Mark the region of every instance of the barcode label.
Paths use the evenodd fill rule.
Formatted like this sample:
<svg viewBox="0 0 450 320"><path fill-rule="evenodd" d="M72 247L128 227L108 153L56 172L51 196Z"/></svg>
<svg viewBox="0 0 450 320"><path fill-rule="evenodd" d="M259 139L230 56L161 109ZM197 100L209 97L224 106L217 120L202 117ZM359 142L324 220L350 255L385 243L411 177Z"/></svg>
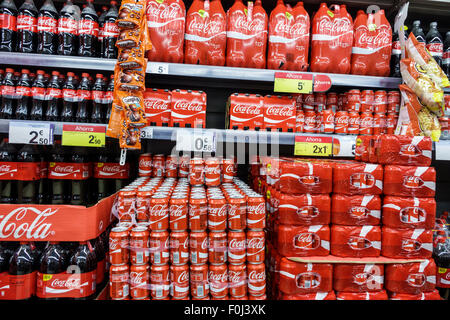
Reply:
<svg viewBox="0 0 450 320"><path fill-rule="evenodd" d="M123 296L126 297L129 295L129 289L128 284L125 284L123 288Z"/></svg>
<svg viewBox="0 0 450 320"><path fill-rule="evenodd" d="M177 264L180 263L180 261L179 252L174 252L173 255L174 264L175 263Z"/></svg>
<svg viewBox="0 0 450 320"><path fill-rule="evenodd" d="M306 280L304 283L304 288L308 288L307 289L311 288L311 281L310 280Z"/></svg>
<svg viewBox="0 0 450 320"><path fill-rule="evenodd" d="M193 264L197 263L197 257L196 253L192 253L191 256L191 263L195 263Z"/></svg>
<svg viewBox="0 0 450 320"><path fill-rule="evenodd" d="M136 263L138 264L142 264L144 260L143 257L143 252L137 252L136 255Z"/></svg>
<svg viewBox="0 0 450 320"><path fill-rule="evenodd" d="M197 288L197 293L199 297L203 297L204 295L203 285L199 285Z"/></svg>
<svg viewBox="0 0 450 320"><path fill-rule="evenodd" d="M163 290L161 286L158 286L157 290L156 291L156 297L162 297L163 295Z"/></svg>
<svg viewBox="0 0 450 320"><path fill-rule="evenodd" d="M154 259L154 263L159 264L161 263L161 257L159 252L155 253Z"/></svg>

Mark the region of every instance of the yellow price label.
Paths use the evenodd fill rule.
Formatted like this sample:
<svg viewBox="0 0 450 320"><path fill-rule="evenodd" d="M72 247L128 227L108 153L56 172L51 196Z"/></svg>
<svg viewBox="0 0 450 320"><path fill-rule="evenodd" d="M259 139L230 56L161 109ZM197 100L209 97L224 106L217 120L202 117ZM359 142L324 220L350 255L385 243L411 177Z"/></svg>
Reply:
<svg viewBox="0 0 450 320"><path fill-rule="evenodd" d="M444 268L439 267L438 269L438 273L440 274L445 273L448 271L446 270L448 269Z"/></svg>
<svg viewBox="0 0 450 320"><path fill-rule="evenodd" d="M333 144L332 141L332 137L325 137L303 136L296 136L295 139L294 151L294 155L303 156L323 156L327 157L332 155L332 148Z"/></svg>
<svg viewBox="0 0 450 320"><path fill-rule="evenodd" d="M102 126L84 125L67 125L63 125L62 140L62 145L73 146L96 147L105 147L105 138L106 128Z"/></svg>
<svg viewBox="0 0 450 320"><path fill-rule="evenodd" d="M309 94L313 92L313 82L314 78L313 74L301 73L294 73L276 72L274 82L274 92L294 93L298 93Z"/></svg>
<svg viewBox="0 0 450 320"><path fill-rule="evenodd" d="M43 281L48 281L52 279L53 275L51 274L43 274Z"/></svg>

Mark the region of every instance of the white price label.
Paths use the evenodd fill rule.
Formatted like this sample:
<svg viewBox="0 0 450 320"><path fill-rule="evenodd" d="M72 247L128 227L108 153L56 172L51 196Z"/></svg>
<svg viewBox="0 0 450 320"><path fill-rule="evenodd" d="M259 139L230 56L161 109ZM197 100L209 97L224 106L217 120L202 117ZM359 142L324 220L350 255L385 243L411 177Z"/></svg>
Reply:
<svg viewBox="0 0 450 320"><path fill-rule="evenodd" d="M179 151L209 152L216 152L216 137L215 132L207 131L199 131L181 130L177 131L176 149Z"/></svg>
<svg viewBox="0 0 450 320"><path fill-rule="evenodd" d="M334 156L343 157L354 157L355 155L356 140L356 136L352 136L348 135L350 136L338 136L333 137L333 154Z"/></svg>
<svg viewBox="0 0 450 320"><path fill-rule="evenodd" d="M159 74L168 74L169 72L169 64L165 63L161 63L149 62L148 67L150 73Z"/></svg>
<svg viewBox="0 0 450 320"><path fill-rule="evenodd" d="M141 130L141 139L152 139L153 137L153 128L146 127Z"/></svg>
<svg viewBox="0 0 450 320"><path fill-rule="evenodd" d="M450 160L450 141L448 140L442 140L438 142L435 142L435 148L436 152L435 154L436 160Z"/></svg>
<svg viewBox="0 0 450 320"><path fill-rule="evenodd" d="M48 145L52 145L54 137L54 124L50 123L37 122L15 121L10 121L9 126L9 142L12 143L25 144Z"/></svg>

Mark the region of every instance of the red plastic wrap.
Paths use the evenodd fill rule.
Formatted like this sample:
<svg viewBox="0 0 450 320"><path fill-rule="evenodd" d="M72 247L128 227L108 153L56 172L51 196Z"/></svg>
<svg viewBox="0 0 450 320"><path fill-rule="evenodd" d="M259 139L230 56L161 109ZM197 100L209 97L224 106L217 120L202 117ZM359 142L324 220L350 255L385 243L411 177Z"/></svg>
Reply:
<svg viewBox="0 0 450 320"><path fill-rule="evenodd" d="M433 248L433 233L431 230L419 229L397 229L386 227L382 227L382 255L386 257L395 258L415 258L426 259L431 257Z"/></svg>
<svg viewBox="0 0 450 320"><path fill-rule="evenodd" d="M351 56L353 40L353 21L351 16L347 12L345 5L333 5L329 8L334 7L332 12L325 3L322 3L318 11L314 16L312 24L311 59L311 72L335 73L348 74L351 68Z"/></svg>
<svg viewBox="0 0 450 320"><path fill-rule="evenodd" d="M266 64L267 31L268 23L268 17L261 4L261 0L256 0L253 6L253 2L248 2L248 7L243 4L242 0L235 0L234 4L227 12L227 46L226 65L233 67L265 68Z"/></svg>
<svg viewBox="0 0 450 320"><path fill-rule="evenodd" d="M330 229L328 225L315 225L307 227L305 226L297 226L279 225L277 229L277 248L281 255L288 257L315 256L324 256L329 254L330 236Z"/></svg>
<svg viewBox="0 0 450 320"><path fill-rule="evenodd" d="M354 292L369 292L383 290L384 276L384 264L335 264L333 276L333 289L337 291Z"/></svg>
<svg viewBox="0 0 450 320"><path fill-rule="evenodd" d="M381 218L381 200L379 196L375 195L356 195L352 196L337 194L332 194L332 209L331 220L333 224L342 225L379 225Z"/></svg>
<svg viewBox="0 0 450 320"><path fill-rule="evenodd" d="M430 137L418 136L413 137L401 135L382 135L378 137L378 142L377 157L380 164L400 165L429 166L431 165L432 150L432 141Z"/></svg>
<svg viewBox="0 0 450 320"><path fill-rule="evenodd" d="M317 194L291 195L280 193L276 193L276 197L278 201L278 221L283 224L290 225L325 225L330 223L330 214L331 200L329 194Z"/></svg>
<svg viewBox="0 0 450 320"><path fill-rule="evenodd" d="M382 291L370 292L353 293L351 292L336 292L336 299L339 300L388 300L388 298L387 294L385 290L380 290Z"/></svg>
<svg viewBox="0 0 450 320"><path fill-rule="evenodd" d="M334 167L333 182L333 192L350 195L372 194L377 195L381 194L383 190L383 169L382 165L372 164L358 163L336 163Z"/></svg>
<svg viewBox="0 0 450 320"><path fill-rule="evenodd" d="M329 291L331 292L321 292L306 294L302 294L292 295L282 294L280 300L336 300L336 297L334 291Z"/></svg>
<svg viewBox="0 0 450 320"><path fill-rule="evenodd" d="M343 226L333 225L331 228L331 254L340 257L376 257L380 256L381 248L381 229L377 226Z"/></svg>
<svg viewBox="0 0 450 320"><path fill-rule="evenodd" d="M264 123L263 128L268 131L291 132L295 132L296 118L296 101L290 96L276 96L268 95L264 97L263 104Z"/></svg>
<svg viewBox="0 0 450 320"><path fill-rule="evenodd" d="M435 290L436 278L436 266L433 259L430 259L420 263L394 264L385 266L385 286L387 290L397 293L418 294L425 292L431 292Z"/></svg>
<svg viewBox="0 0 450 320"><path fill-rule="evenodd" d="M431 292L423 292L419 294L415 294L395 293L390 293L389 300L442 300L442 299L438 291L439 290L435 290Z"/></svg>
<svg viewBox="0 0 450 320"><path fill-rule="evenodd" d="M431 229L434 227L436 214L436 202L434 198L422 198L386 196L383 202L383 225L394 228L399 228L416 229L414 228Z"/></svg>
<svg viewBox="0 0 450 320"><path fill-rule="evenodd" d="M380 10L373 14L367 14L361 10L358 13L354 23L354 39L352 53L351 73L359 75L379 76L388 77L390 72L390 66L392 39L392 29L387 19L386 19L384 10Z"/></svg>
<svg viewBox="0 0 450 320"><path fill-rule="evenodd" d="M304 294L318 292L327 292L332 290L333 268L333 264L322 264L300 263L291 261L285 258L281 260L280 270L279 271L280 275L279 290L286 294Z"/></svg>
<svg viewBox="0 0 450 320"><path fill-rule="evenodd" d="M384 194L387 195L413 197L435 197L436 181L436 170L432 167L422 167L406 166L386 165L384 172Z"/></svg>
<svg viewBox="0 0 450 320"><path fill-rule="evenodd" d="M269 25L269 37L268 58L267 65L268 69L292 70L297 71L307 71L308 65L308 60L310 21L309 15L305 10L302 2L298 2L294 8L285 5L283 0L278 0L276 7L270 14Z"/></svg>
<svg viewBox="0 0 450 320"><path fill-rule="evenodd" d="M226 15L220 0L205 1L199 0L194 0L187 13L186 20L185 45L185 57L184 62L191 64L212 65L223 66L225 62L226 36Z"/></svg>

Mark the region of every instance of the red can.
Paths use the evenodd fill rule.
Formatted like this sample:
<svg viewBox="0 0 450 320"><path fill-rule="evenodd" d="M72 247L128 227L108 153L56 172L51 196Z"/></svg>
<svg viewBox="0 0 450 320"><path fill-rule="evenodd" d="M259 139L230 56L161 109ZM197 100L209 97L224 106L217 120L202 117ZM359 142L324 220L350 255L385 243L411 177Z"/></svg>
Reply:
<svg viewBox="0 0 450 320"><path fill-rule="evenodd" d="M222 171L223 175L222 182L225 183L230 183L232 182L234 177L235 177L235 164L233 159L229 158L227 159L223 159L222 164Z"/></svg>
<svg viewBox="0 0 450 320"><path fill-rule="evenodd" d="M178 157L175 155L169 155L166 157L165 166L165 176L167 177L171 177L176 178L178 175Z"/></svg>
<svg viewBox="0 0 450 320"><path fill-rule="evenodd" d="M183 178L187 178L189 175L190 157L186 155L183 155L183 156L179 158L178 177Z"/></svg>
<svg viewBox="0 0 450 320"><path fill-rule="evenodd" d="M257 194L255 195L248 196L247 201L247 228L252 229L264 229L266 225L266 214L265 203L264 198L260 195Z"/></svg>
<svg viewBox="0 0 450 320"><path fill-rule="evenodd" d="M265 232L262 230L247 230L246 238L247 256L247 262L255 264L263 263L265 259Z"/></svg>
<svg viewBox="0 0 450 320"><path fill-rule="evenodd" d="M326 109L331 110L334 114L337 110L338 106L338 97L337 93L333 92L330 92L327 94Z"/></svg>
<svg viewBox="0 0 450 320"><path fill-rule="evenodd" d="M306 111L305 114L304 123L303 132L308 133L315 133L316 131L316 112L314 111Z"/></svg>
<svg viewBox="0 0 450 320"><path fill-rule="evenodd" d="M145 176L147 177L151 177L153 168L152 167L152 155L149 153L144 153L146 154L141 154L139 157L139 166L138 175L141 177Z"/></svg>
<svg viewBox="0 0 450 320"><path fill-rule="evenodd" d="M248 300L267 300L267 296L266 294L262 294L264 295L256 296L250 295L248 296Z"/></svg>
<svg viewBox="0 0 450 320"><path fill-rule="evenodd" d="M314 111L315 102L314 101L314 94L304 94L303 97L303 105L302 107L304 112L310 111Z"/></svg>
<svg viewBox="0 0 450 320"><path fill-rule="evenodd" d="M354 111L350 112L349 111L348 120L348 134L352 134L357 135L359 134L360 122L360 117L358 112L352 112Z"/></svg>
<svg viewBox="0 0 450 320"><path fill-rule="evenodd" d="M189 245L190 247L190 260L191 264L205 264L208 260L208 237L206 231L201 231L199 232L191 232L190 235Z"/></svg>
<svg viewBox="0 0 450 320"><path fill-rule="evenodd" d="M128 187L119 191L118 198L118 211L119 221L124 222L128 222L133 220L133 216L135 216L135 211L133 208L134 203L135 205L136 197L136 189L129 187Z"/></svg>
<svg viewBox="0 0 450 320"><path fill-rule="evenodd" d="M345 93L339 93L338 96L338 110L336 111L345 111L347 102L346 95Z"/></svg>
<svg viewBox="0 0 450 320"><path fill-rule="evenodd" d="M150 199L153 193L151 188L144 187L137 189L136 198L136 217L137 221L141 222L145 222L149 221L149 205Z"/></svg>
<svg viewBox="0 0 450 320"><path fill-rule="evenodd" d="M329 110L323 110L321 114L320 128L320 132L323 133L334 133L334 115L333 111L328 109Z"/></svg>
<svg viewBox="0 0 450 320"><path fill-rule="evenodd" d="M200 298L208 296L209 292L208 269L208 264L203 264L199 265L190 265L190 288L191 294L193 298Z"/></svg>
<svg viewBox="0 0 450 320"><path fill-rule="evenodd" d="M109 237L109 253L110 261L111 265L119 266L120 265L128 264L129 260L129 231L124 227L114 227L111 231Z"/></svg>
<svg viewBox="0 0 450 320"><path fill-rule="evenodd" d="M174 231L187 230L188 228L188 206L186 205L188 201L187 195L173 195L170 200L169 213L169 220L170 230Z"/></svg>
<svg viewBox="0 0 450 320"><path fill-rule="evenodd" d="M375 92L374 105L374 113L381 113L385 114L387 110L387 95L386 91L380 90Z"/></svg>
<svg viewBox="0 0 450 320"><path fill-rule="evenodd" d="M167 297L169 294L170 286L169 269L169 265L152 265L151 268L150 280L151 288L151 297L154 299L161 299Z"/></svg>
<svg viewBox="0 0 450 320"><path fill-rule="evenodd" d="M390 113L398 113L400 109L400 92L396 91L390 91L388 92L387 103L387 112Z"/></svg>
<svg viewBox="0 0 450 320"><path fill-rule="evenodd" d="M266 277L265 266L264 262L259 264L247 264L248 282L248 294L255 296L260 296L265 294L266 290Z"/></svg>
<svg viewBox="0 0 450 320"><path fill-rule="evenodd" d="M241 195L233 195L235 196L230 196L229 200L228 213L228 228L232 230L244 230L246 227L246 204L245 197Z"/></svg>
<svg viewBox="0 0 450 320"><path fill-rule="evenodd" d="M347 95L347 111L352 112L359 112L361 107L361 94L360 90L356 89L353 89L349 91Z"/></svg>
<svg viewBox="0 0 450 320"><path fill-rule="evenodd" d="M386 120L386 115L384 114L379 113L375 113L373 117L373 134L376 135L385 133L386 125L387 127Z"/></svg>
<svg viewBox="0 0 450 320"><path fill-rule="evenodd" d="M169 196L162 194L154 194L150 200L149 210L149 214L150 230L154 231L161 230L167 230L169 226Z"/></svg>
<svg viewBox="0 0 450 320"><path fill-rule="evenodd" d="M138 300L145 299L149 297L150 285L150 274L149 272L150 266L147 264L143 265L132 265L130 268L130 280L131 298Z"/></svg>
<svg viewBox="0 0 450 320"><path fill-rule="evenodd" d="M222 264L227 262L227 233L223 231L219 231L217 232L210 232L208 236L209 237L208 241L209 249L209 264Z"/></svg>
<svg viewBox="0 0 450 320"><path fill-rule="evenodd" d="M439 118L439 122L441 126L441 130L442 134L447 135L449 134L449 117L443 116Z"/></svg>
<svg viewBox="0 0 450 320"><path fill-rule="evenodd" d="M147 228L141 226L131 229L130 238L130 258L131 264L135 265L139 265L148 264L149 260L149 232Z"/></svg>
<svg viewBox="0 0 450 320"><path fill-rule="evenodd" d="M296 132L302 132L304 131L305 119L305 113L301 110L297 110L296 113Z"/></svg>
<svg viewBox="0 0 450 320"><path fill-rule="evenodd" d="M206 195L200 194L191 194L189 205L189 229L192 231L202 231L206 230L207 226L207 200Z"/></svg>
<svg viewBox="0 0 450 320"><path fill-rule="evenodd" d="M153 165L152 163L153 172L152 176L155 177L164 177L165 173L165 156L161 154L159 154L153 156Z"/></svg>
<svg viewBox="0 0 450 320"><path fill-rule="evenodd" d="M227 264L222 264L218 265L209 265L209 275L210 293L212 297L217 299L225 297L228 295L228 269Z"/></svg>
<svg viewBox="0 0 450 320"><path fill-rule="evenodd" d="M191 185L202 185L204 182L204 160L201 158L194 158L190 160L189 175L189 180Z"/></svg>
<svg viewBox="0 0 450 320"><path fill-rule="evenodd" d="M179 265L188 263L189 259L189 235L187 231L181 231L177 232L171 232L170 235L169 245L170 251L170 263L174 265Z"/></svg>
<svg viewBox="0 0 450 320"><path fill-rule="evenodd" d="M227 203L226 199L222 196L211 196L208 201L208 230L225 230L227 226Z"/></svg>
<svg viewBox="0 0 450 320"><path fill-rule="evenodd" d="M245 296L247 293L247 268L245 264L241 264L237 265L231 263L228 268L229 284L229 290L231 297L238 298Z"/></svg>
<svg viewBox="0 0 450 320"><path fill-rule="evenodd" d="M240 264L245 263L246 259L246 235L244 231L228 231L228 260L230 264Z"/></svg>
<svg viewBox="0 0 450 320"><path fill-rule="evenodd" d="M170 289L170 295L175 299L182 299L189 296L190 283L189 282L189 266L186 264L182 265L170 265L170 280L171 284Z"/></svg>
<svg viewBox="0 0 450 320"><path fill-rule="evenodd" d="M150 248L150 258L151 264L157 265L161 265L169 263L169 231L152 231L150 234L149 246Z"/></svg>
<svg viewBox="0 0 450 320"><path fill-rule="evenodd" d="M386 133L389 134L394 134L396 128L398 116L394 113L388 113L386 119Z"/></svg>
<svg viewBox="0 0 450 320"><path fill-rule="evenodd" d="M110 296L112 300L122 300L128 297L129 293L129 265L124 265L116 266L112 265L110 268L110 279L109 284Z"/></svg>
<svg viewBox="0 0 450 320"><path fill-rule="evenodd" d="M347 111L337 111L335 115L335 133L340 134L347 134L348 132L349 119L349 115Z"/></svg>
<svg viewBox="0 0 450 320"><path fill-rule="evenodd" d="M361 113L360 120L360 127L359 134L362 135L372 135L373 133L373 117L372 113Z"/></svg>
<svg viewBox="0 0 450 320"><path fill-rule="evenodd" d="M371 90L365 90L361 92L361 112L371 112L372 114L374 107L374 100L375 96L373 91Z"/></svg>
<svg viewBox="0 0 450 320"><path fill-rule="evenodd" d="M322 112L326 107L326 98L327 98L325 93L321 93L319 92L314 94L315 110L317 112Z"/></svg>
<svg viewBox="0 0 450 320"><path fill-rule="evenodd" d="M204 176L205 174L205 182L206 186L219 186L221 181L220 180L221 173L220 168L220 161L218 158L212 157L207 159L206 158L204 167L205 171Z"/></svg>

